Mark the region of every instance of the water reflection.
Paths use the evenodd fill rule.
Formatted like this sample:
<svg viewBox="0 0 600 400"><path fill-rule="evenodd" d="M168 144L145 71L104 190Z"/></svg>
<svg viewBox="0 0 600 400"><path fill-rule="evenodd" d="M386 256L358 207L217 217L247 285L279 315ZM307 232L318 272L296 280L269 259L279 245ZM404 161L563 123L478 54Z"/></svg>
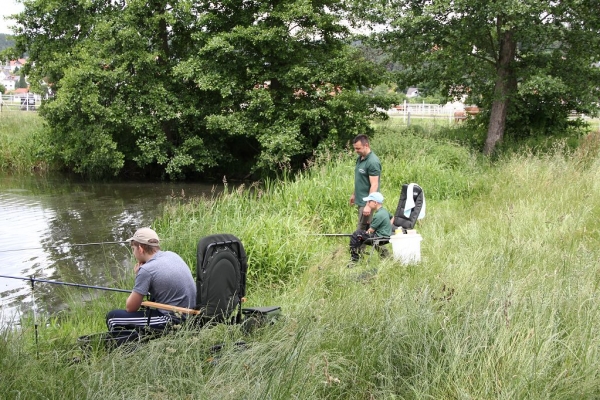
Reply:
<svg viewBox="0 0 600 400"><path fill-rule="evenodd" d="M0 274L5 275L48 279L94 285L113 286L131 267L131 254L128 244L103 244L79 246L73 244L116 242L127 240L139 226L148 226L162 211L163 206L174 197L184 193L188 199L222 189L205 184L167 183L91 183L62 178L48 178L33 176L0 176ZM28 281L0 278L0 302L4 321L12 319L21 312L31 308L31 289ZM63 287L49 284L35 284L35 297L38 309L42 311L56 312L65 306L61 294L65 292Z"/></svg>

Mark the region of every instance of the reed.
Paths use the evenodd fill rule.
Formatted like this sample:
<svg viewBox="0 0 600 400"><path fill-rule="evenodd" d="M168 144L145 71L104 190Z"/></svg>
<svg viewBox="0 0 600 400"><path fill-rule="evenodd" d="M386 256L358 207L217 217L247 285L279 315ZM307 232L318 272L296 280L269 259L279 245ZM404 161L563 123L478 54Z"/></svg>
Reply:
<svg viewBox="0 0 600 400"><path fill-rule="evenodd" d="M187 329L146 344L133 351L83 353L75 344L76 336L103 330L103 316L109 308L122 306L125 294L109 293L85 304L75 295L64 315L46 317L39 326L38 359L33 339L31 317L25 318L20 331L0 331L0 398L161 398L212 399L433 398L438 399L599 398L600 340L595 332L600 323L598 220L600 205L600 158L593 146L572 153L560 146L541 156L526 152L503 157L492 163L432 133L384 131L375 136L372 146L384 163L383 191L388 209L396 207L400 183L415 181L423 186L427 200L427 214L417 227L423 238L421 263L403 266L389 259L365 258L355 269L347 269L347 240L307 235L354 229L355 213L346 203L351 191L354 155L346 148L322 156L296 179L247 187L229 187L226 193L183 205L174 205L155 223L167 247L183 254L192 265L198 237L217 232L232 232L241 238L250 257L249 297L249 305L281 304L284 314L278 322L247 335L237 326L219 326L199 332ZM212 353L211 346L224 343L223 351ZM234 345L244 339L246 348Z"/></svg>

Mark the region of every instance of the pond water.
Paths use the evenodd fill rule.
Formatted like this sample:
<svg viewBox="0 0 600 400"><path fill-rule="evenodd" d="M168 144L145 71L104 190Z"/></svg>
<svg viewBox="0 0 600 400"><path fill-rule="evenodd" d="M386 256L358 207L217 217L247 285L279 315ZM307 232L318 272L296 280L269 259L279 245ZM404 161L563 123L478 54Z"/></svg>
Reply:
<svg viewBox="0 0 600 400"><path fill-rule="evenodd" d="M61 281L98 286L114 287L116 281L132 268L132 254L127 243L119 243L130 237L138 227L149 226L160 215L165 204L174 199L193 198L221 191L222 187L209 184L120 182L116 183L92 183L61 177L19 176L0 176L0 275ZM0 325L17 322L20 314L31 309L34 301L38 311L52 313L66 307L58 292L65 292L65 286L36 282L32 297L31 281L0 277Z"/></svg>

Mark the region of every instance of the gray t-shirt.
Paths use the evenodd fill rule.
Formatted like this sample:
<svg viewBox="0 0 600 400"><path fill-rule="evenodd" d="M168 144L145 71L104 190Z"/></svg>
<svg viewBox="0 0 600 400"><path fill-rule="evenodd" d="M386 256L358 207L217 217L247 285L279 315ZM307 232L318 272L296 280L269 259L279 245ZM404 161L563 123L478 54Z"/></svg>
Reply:
<svg viewBox="0 0 600 400"><path fill-rule="evenodd" d="M196 285L190 270L186 263L178 254L168 251L158 251L150 260L141 266L135 279L134 292L144 295L150 293L152 301L156 302L180 307L191 308L196 307ZM159 310L165 313L169 313L167 311Z"/></svg>

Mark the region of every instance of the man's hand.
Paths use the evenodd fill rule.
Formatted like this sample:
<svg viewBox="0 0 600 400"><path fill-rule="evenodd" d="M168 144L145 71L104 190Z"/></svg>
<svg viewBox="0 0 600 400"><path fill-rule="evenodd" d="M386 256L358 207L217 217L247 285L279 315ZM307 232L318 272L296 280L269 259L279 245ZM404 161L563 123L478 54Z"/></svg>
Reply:
<svg viewBox="0 0 600 400"><path fill-rule="evenodd" d="M371 210L370 206L366 205L365 205L363 209L363 215L365 216L369 216L371 214Z"/></svg>
<svg viewBox="0 0 600 400"><path fill-rule="evenodd" d="M137 263L136 263L134 267L134 271L135 275L137 275L141 266L146 263L142 262L139 262Z"/></svg>
<svg viewBox="0 0 600 400"><path fill-rule="evenodd" d="M349 203L352 207L355 203L355 194L353 193L350 198Z"/></svg>

